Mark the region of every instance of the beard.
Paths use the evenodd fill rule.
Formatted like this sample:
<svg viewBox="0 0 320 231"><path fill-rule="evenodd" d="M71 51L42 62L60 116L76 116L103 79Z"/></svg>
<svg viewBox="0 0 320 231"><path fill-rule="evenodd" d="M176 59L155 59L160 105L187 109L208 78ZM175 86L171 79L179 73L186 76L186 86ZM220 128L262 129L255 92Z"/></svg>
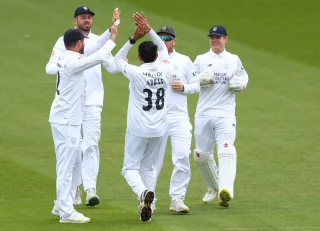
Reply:
<svg viewBox="0 0 320 231"><path fill-rule="evenodd" d="M85 32L89 32L91 29L91 25L78 25L78 29L79 29Z"/></svg>
<svg viewBox="0 0 320 231"><path fill-rule="evenodd" d="M84 46L80 48L79 52L80 54L84 54Z"/></svg>

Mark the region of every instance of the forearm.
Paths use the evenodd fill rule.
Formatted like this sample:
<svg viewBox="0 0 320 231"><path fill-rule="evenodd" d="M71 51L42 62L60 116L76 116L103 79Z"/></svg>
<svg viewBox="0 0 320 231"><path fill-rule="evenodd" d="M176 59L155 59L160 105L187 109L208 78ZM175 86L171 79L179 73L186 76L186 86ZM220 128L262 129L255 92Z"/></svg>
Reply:
<svg viewBox="0 0 320 231"><path fill-rule="evenodd" d="M164 59L168 59L169 55L168 56L168 51L166 46L159 36L157 35L153 29L151 29L148 33L152 40L158 47L159 57L161 63Z"/></svg>
<svg viewBox="0 0 320 231"><path fill-rule="evenodd" d="M117 66L120 70L122 72L123 72L125 67L127 63L125 60L128 54L128 53L133 46L128 40L125 45L119 50L114 59L114 61Z"/></svg>

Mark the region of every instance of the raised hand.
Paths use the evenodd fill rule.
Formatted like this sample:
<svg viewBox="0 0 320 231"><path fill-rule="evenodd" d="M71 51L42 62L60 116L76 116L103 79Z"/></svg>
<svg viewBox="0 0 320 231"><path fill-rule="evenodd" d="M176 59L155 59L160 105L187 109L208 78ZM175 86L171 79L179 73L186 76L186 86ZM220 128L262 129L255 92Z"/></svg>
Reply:
<svg viewBox="0 0 320 231"><path fill-rule="evenodd" d="M148 31L148 28L146 24L139 24L141 25L136 24L137 26L136 30L134 32L133 36L131 38L136 41L141 38L145 36L145 35Z"/></svg>
<svg viewBox="0 0 320 231"><path fill-rule="evenodd" d="M137 12L133 14L133 17L135 21L135 24L138 26L143 24L146 25L146 26L148 30L148 33L151 29L150 25L149 25L146 17L142 11L141 14Z"/></svg>
<svg viewBox="0 0 320 231"><path fill-rule="evenodd" d="M112 21L112 23L114 23L118 20L120 19L121 10L118 10L118 8L115 8L113 12Z"/></svg>

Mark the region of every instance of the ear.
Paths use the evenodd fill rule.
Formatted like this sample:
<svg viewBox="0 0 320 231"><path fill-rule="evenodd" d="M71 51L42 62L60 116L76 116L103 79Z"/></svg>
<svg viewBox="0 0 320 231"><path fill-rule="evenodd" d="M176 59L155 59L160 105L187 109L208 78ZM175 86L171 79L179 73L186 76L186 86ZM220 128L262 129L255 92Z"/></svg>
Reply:
<svg viewBox="0 0 320 231"><path fill-rule="evenodd" d="M225 41L227 44L228 40L228 36L225 36Z"/></svg>
<svg viewBox="0 0 320 231"><path fill-rule="evenodd" d="M158 55L157 53L154 60L156 61L158 57Z"/></svg>
<svg viewBox="0 0 320 231"><path fill-rule="evenodd" d="M74 24L77 25L77 18L75 16L74 20Z"/></svg>
<svg viewBox="0 0 320 231"><path fill-rule="evenodd" d="M173 45L174 47L176 43L176 39L173 39Z"/></svg>
<svg viewBox="0 0 320 231"><path fill-rule="evenodd" d="M138 56L137 56L140 62L142 63L143 61L139 53Z"/></svg>

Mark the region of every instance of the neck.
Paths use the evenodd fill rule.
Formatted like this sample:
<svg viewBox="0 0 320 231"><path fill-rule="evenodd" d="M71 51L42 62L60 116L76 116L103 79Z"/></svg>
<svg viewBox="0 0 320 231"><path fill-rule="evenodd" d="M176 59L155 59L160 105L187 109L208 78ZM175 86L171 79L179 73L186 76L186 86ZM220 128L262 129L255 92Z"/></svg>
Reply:
<svg viewBox="0 0 320 231"><path fill-rule="evenodd" d="M172 50L170 50L169 49L168 54L171 54L173 52L173 48Z"/></svg>
<svg viewBox="0 0 320 231"><path fill-rule="evenodd" d="M90 31L84 31L80 29L77 27L77 29L81 30L85 37L87 37Z"/></svg>
<svg viewBox="0 0 320 231"><path fill-rule="evenodd" d="M212 52L214 52L216 54L220 54L225 50L223 49L217 49L211 48Z"/></svg>

